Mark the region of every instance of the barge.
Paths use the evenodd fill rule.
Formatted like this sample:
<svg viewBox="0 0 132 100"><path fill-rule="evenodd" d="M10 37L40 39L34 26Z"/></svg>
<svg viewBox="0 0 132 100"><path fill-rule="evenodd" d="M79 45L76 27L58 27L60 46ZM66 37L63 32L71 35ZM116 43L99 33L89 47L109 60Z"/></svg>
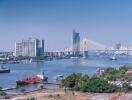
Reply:
<svg viewBox="0 0 132 100"><path fill-rule="evenodd" d="M44 74L44 72L41 74L39 74L31 77L27 77L23 79L19 80L16 81L17 86L19 86L31 84L35 84L48 81L48 76L47 78Z"/></svg>

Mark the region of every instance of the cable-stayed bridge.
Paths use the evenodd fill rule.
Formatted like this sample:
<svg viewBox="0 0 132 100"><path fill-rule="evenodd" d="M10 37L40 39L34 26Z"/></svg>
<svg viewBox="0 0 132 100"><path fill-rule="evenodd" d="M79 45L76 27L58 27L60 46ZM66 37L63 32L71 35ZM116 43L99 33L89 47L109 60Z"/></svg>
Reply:
<svg viewBox="0 0 132 100"><path fill-rule="evenodd" d="M79 45L80 49L79 51L83 51L96 50L106 50L109 48L107 46L98 42L88 39L82 39L80 42L80 44L75 44L78 45ZM68 48L67 52L68 51L72 52L73 51L73 47L72 47ZM76 46L75 45L75 47L76 47Z"/></svg>
<svg viewBox="0 0 132 100"><path fill-rule="evenodd" d="M132 56L132 46L131 48L129 47L130 48L127 47L116 50L118 49L114 48L113 49L101 43L88 39L82 39L79 44L76 45L79 45L79 50L80 54L82 54L84 57L88 55L88 52L92 51L95 52L93 51L97 52L101 52L112 53L119 54L124 53L131 54ZM58 56L72 55L75 51L74 52L73 47L69 47L71 48L67 48L63 51L50 52L49 54L52 55L58 55L56 56L60 55ZM78 46L74 46L77 47L78 47Z"/></svg>
<svg viewBox="0 0 132 100"><path fill-rule="evenodd" d="M103 44L97 42L89 39L83 39L82 41L81 39L80 46L80 51L84 51L95 50L106 50L108 47Z"/></svg>
<svg viewBox="0 0 132 100"><path fill-rule="evenodd" d="M80 42L80 44L76 44L80 46L80 50L79 50L81 54L88 55L86 54L90 51L102 52L113 53L119 54L123 53L128 54L132 54L132 47L127 47L118 49L114 48L111 48L101 43L88 39L82 39ZM74 52L72 48L72 46L69 50L70 52Z"/></svg>

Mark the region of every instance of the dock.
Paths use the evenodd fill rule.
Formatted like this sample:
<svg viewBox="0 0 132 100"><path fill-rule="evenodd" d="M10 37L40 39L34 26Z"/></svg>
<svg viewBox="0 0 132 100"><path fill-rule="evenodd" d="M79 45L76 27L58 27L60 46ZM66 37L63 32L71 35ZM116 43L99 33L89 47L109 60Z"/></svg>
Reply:
<svg viewBox="0 0 132 100"><path fill-rule="evenodd" d="M45 82L42 84L46 84L57 85L61 86L62 84L61 83L53 82Z"/></svg>

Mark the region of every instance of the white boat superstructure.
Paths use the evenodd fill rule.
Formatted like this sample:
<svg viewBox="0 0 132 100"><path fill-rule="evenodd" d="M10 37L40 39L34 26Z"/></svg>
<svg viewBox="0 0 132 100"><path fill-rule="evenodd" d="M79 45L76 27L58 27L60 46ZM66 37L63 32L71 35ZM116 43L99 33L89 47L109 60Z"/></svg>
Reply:
<svg viewBox="0 0 132 100"><path fill-rule="evenodd" d="M117 60L116 56L114 55L110 57L110 60Z"/></svg>
<svg viewBox="0 0 132 100"><path fill-rule="evenodd" d="M55 80L60 81L63 79L64 79L64 75L58 75L54 77Z"/></svg>

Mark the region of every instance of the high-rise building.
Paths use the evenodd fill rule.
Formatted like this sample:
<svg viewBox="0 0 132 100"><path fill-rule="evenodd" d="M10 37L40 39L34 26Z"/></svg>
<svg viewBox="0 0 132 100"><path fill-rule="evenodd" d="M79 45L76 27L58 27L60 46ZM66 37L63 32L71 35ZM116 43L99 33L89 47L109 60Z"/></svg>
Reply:
<svg viewBox="0 0 132 100"><path fill-rule="evenodd" d="M78 56L79 55L80 47L80 38L79 33L74 30L73 31L73 54L74 56Z"/></svg>
<svg viewBox="0 0 132 100"><path fill-rule="evenodd" d="M20 56L30 56L31 57L40 56L44 55L44 40L34 39L29 38L28 40L22 40L22 42L17 43L16 41L15 46L15 54L17 57Z"/></svg>
<svg viewBox="0 0 132 100"><path fill-rule="evenodd" d="M119 50L121 47L121 43L117 43L115 46L116 50Z"/></svg>

